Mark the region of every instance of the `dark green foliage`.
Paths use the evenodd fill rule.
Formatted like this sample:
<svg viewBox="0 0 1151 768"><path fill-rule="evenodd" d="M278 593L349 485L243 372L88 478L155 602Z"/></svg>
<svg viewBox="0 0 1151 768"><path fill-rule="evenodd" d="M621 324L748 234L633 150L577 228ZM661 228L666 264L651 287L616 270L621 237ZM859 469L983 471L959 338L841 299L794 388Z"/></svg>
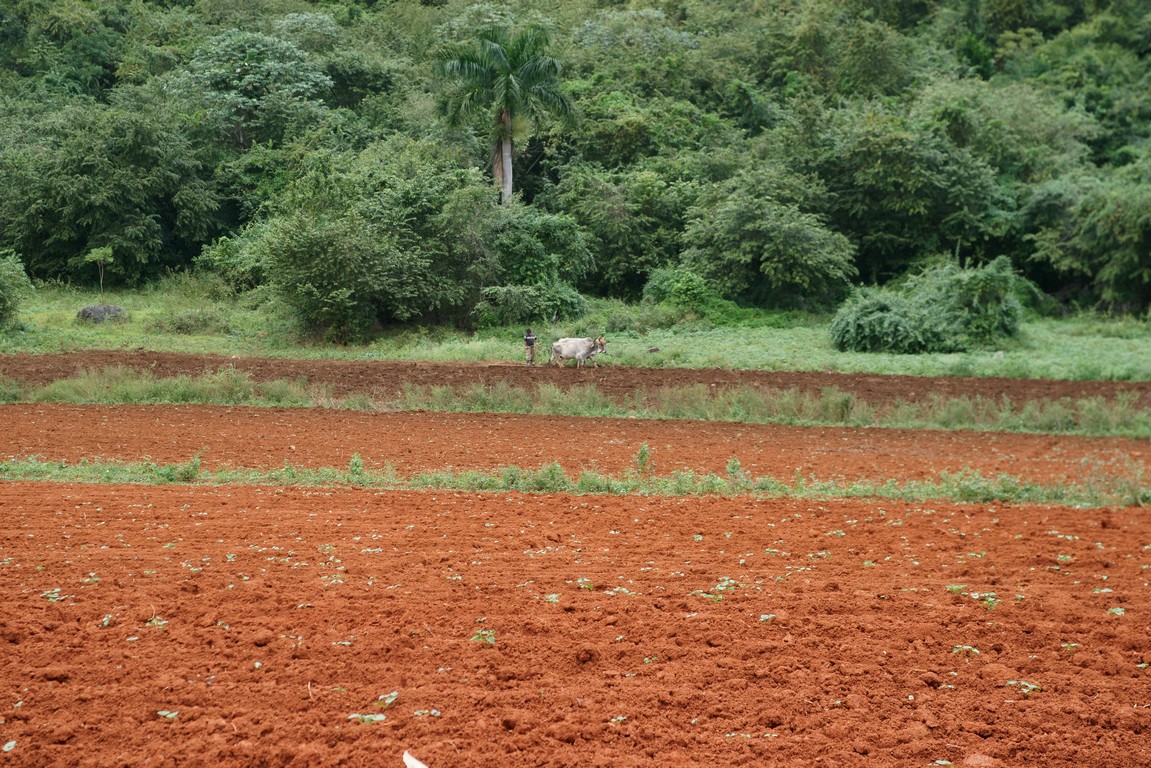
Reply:
<svg viewBox="0 0 1151 768"><path fill-rule="evenodd" d="M293 0L7 0L0 11L0 246L18 252L32 276L96 285L101 262L110 284L140 283L199 259L241 290L278 279L267 267L273 240L300 270L308 258L342 259L366 298L313 284L337 315L362 312L353 336L379 322L473 322L480 301L509 317L557 310L561 293L637 300L657 270L687 266L719 294L708 317L733 318L731 302L761 307L813 307L837 301L855 280L887 285L943 252L960 263L982 263L1002 254L1058 300L1140 313L1151 305L1146 145L1151 135L1151 15L1140 0L828 0L626 3L609 0L555 4L356 0L324 5ZM488 190L452 175L491 169L514 212L496 213ZM322 155L341 158L331 168L335 183L303 196L301 178L314 176ZM367 173L404 142L440 156L431 169L407 151L396 151L394 172ZM340 238L344 252L321 238Z"/></svg>
<svg viewBox="0 0 1151 768"><path fill-rule="evenodd" d="M860 274L870 281L884 281L900 274L927 255L943 251L965 254L1001 231L1014 203L998 185L992 168L971 153L938 135L931 126L921 125L885 109L839 110L833 112L813 169L826 184L830 223L858 245Z"/></svg>
<svg viewBox="0 0 1151 768"><path fill-rule="evenodd" d="M1144 310L1151 306L1151 152L1132 164L1115 170L1101 178L1083 178L1045 185L1028 211L1044 226L1034 238L1037 260L1048 262L1062 274L1076 276L1092 284L1094 293L1109 307L1124 310Z"/></svg>
<svg viewBox="0 0 1151 768"><path fill-rule="evenodd" d="M195 261L196 267L208 270L217 275L233 290L244 291L257 287L266 281L265 266L260 254L253 248L244 248L244 239L224 236L209 245L205 246Z"/></svg>
<svg viewBox="0 0 1151 768"><path fill-rule="evenodd" d="M95 282L97 271L85 262L85 256L95 248L112 248L107 272L130 284L161 273L165 268L184 265L215 227L218 196L206 177L209 173L188 134L162 104L146 104L144 93L128 89L109 105L79 101L41 118L36 132L0 141L0 175L6 179L0 191L0 244L21 252L31 275L38 277L77 277Z"/></svg>
<svg viewBox="0 0 1151 768"><path fill-rule="evenodd" d="M836 313L829 330L832 343L841 351L908 353L965 351L977 347L993 345L1018 335L1022 317L1022 307L1015 293L1027 289L1006 258L1001 257L982 268L963 269L953 264L931 268L909 279L899 288L865 288L857 290Z"/></svg>
<svg viewBox="0 0 1151 768"><path fill-rule="evenodd" d="M0 327L7 325L14 319L21 301L32 292L33 288L21 261L12 250L0 251Z"/></svg>

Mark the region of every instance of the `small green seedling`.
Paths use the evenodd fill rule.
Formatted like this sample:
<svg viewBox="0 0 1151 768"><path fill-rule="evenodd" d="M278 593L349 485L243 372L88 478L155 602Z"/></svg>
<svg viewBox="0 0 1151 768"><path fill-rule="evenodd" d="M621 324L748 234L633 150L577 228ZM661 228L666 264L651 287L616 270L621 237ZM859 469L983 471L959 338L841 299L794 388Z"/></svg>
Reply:
<svg viewBox="0 0 1151 768"><path fill-rule="evenodd" d="M964 654L970 656L979 655L980 653L979 649L970 645L958 645L953 648L953 654Z"/></svg>
<svg viewBox="0 0 1151 768"><path fill-rule="evenodd" d="M381 695L373 705L382 708L389 708L397 699L399 695L399 691L397 690Z"/></svg>
<svg viewBox="0 0 1151 768"><path fill-rule="evenodd" d="M371 714L353 713L348 716L348 719L367 724L382 722L386 720L386 715L381 713Z"/></svg>
<svg viewBox="0 0 1151 768"><path fill-rule="evenodd" d="M1023 680L1010 680L1003 684L1007 686L1017 687L1025 696L1027 696L1034 692L1043 691L1040 685Z"/></svg>
<svg viewBox="0 0 1151 768"><path fill-rule="evenodd" d="M178 711L158 710L157 715L163 718L170 720L174 720L178 715Z"/></svg>
<svg viewBox="0 0 1151 768"><path fill-rule="evenodd" d="M494 646L496 642L496 638L495 631L491 629L480 629L472 636L471 640L486 646Z"/></svg>

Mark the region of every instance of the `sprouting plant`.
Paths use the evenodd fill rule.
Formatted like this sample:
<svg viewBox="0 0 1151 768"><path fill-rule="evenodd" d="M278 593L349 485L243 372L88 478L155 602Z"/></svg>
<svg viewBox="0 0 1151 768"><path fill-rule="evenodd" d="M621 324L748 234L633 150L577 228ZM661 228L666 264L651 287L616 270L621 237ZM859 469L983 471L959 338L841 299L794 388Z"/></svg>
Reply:
<svg viewBox="0 0 1151 768"><path fill-rule="evenodd" d="M654 462L651 455L651 451L646 441L638 449L634 459L637 472L642 476L648 476L654 473Z"/></svg>
<svg viewBox="0 0 1151 768"><path fill-rule="evenodd" d="M58 587L42 592L41 595L50 602L61 602L73 596L62 594L62 589Z"/></svg>
<svg viewBox="0 0 1151 768"><path fill-rule="evenodd" d="M729 485L734 489L740 489L748 487L752 482L752 477L743 468L738 458L733 457L726 463L726 472Z"/></svg>
<svg viewBox="0 0 1151 768"><path fill-rule="evenodd" d="M979 649L970 645L956 645L953 649L953 654L964 654L970 656L979 655L980 653Z"/></svg>
<svg viewBox="0 0 1151 768"><path fill-rule="evenodd" d="M178 711L158 710L157 715L163 718L170 720L174 720L178 716L179 712Z"/></svg>
<svg viewBox="0 0 1151 768"><path fill-rule="evenodd" d="M471 640L486 646L494 646L496 642L496 638L495 631L491 629L478 629L472 637Z"/></svg>
<svg viewBox="0 0 1151 768"><path fill-rule="evenodd" d="M962 584L952 584L946 586L946 590L953 594L962 594L965 589L966 589L966 585Z"/></svg>
<svg viewBox="0 0 1151 768"><path fill-rule="evenodd" d="M595 591L596 587L594 583L590 579L583 577L579 577L577 580L577 584L579 588L591 591Z"/></svg>
<svg viewBox="0 0 1151 768"><path fill-rule="evenodd" d="M355 477L363 476L365 469L364 461L359 453L353 453L350 459L347 470L348 475Z"/></svg>
<svg viewBox="0 0 1151 768"><path fill-rule="evenodd" d="M376 702L373 703L373 706L380 707L386 709L390 707L399 697L399 691L395 690L385 694L380 695Z"/></svg>
<svg viewBox="0 0 1151 768"><path fill-rule="evenodd" d="M1126 611L1123 607L1116 606L1108 609L1107 613L1117 616L1121 616L1125 615Z"/></svg>
<svg viewBox="0 0 1151 768"><path fill-rule="evenodd" d="M160 616L153 614L153 616L146 621L146 626L156 629L161 630L165 629L169 622L169 621Z"/></svg>
<svg viewBox="0 0 1151 768"><path fill-rule="evenodd" d="M726 576L720 578L716 586L709 591L699 590L695 590L690 593L693 595L717 602L723 599L723 592L733 590L740 585L734 579Z"/></svg>
<svg viewBox="0 0 1151 768"><path fill-rule="evenodd" d="M1010 680L1003 684L1007 686L1017 687L1025 696L1029 695L1034 692L1041 691L1042 689L1040 685L1023 680Z"/></svg>
<svg viewBox="0 0 1151 768"><path fill-rule="evenodd" d="M361 713L352 713L347 718L351 720L366 724L382 722L386 720L386 715L382 713L365 714Z"/></svg>

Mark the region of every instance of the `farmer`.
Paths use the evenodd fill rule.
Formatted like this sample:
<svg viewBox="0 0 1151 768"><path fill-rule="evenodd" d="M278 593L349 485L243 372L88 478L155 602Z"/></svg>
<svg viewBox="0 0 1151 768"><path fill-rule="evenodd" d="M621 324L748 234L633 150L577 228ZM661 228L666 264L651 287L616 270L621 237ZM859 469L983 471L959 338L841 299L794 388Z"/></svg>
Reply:
<svg viewBox="0 0 1151 768"><path fill-rule="evenodd" d="M524 344L526 363L529 365L534 365L537 338L529 327L525 333L523 340Z"/></svg>

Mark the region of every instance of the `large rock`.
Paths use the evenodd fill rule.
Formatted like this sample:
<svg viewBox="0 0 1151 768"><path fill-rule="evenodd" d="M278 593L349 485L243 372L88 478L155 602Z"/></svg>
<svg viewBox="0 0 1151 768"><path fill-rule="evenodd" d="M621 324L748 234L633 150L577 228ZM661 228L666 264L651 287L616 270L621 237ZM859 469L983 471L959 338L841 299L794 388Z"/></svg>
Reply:
<svg viewBox="0 0 1151 768"><path fill-rule="evenodd" d="M78 319L94 323L100 323L106 320L121 320L126 318L126 314L122 308L116 305L93 305L82 308L77 314Z"/></svg>

